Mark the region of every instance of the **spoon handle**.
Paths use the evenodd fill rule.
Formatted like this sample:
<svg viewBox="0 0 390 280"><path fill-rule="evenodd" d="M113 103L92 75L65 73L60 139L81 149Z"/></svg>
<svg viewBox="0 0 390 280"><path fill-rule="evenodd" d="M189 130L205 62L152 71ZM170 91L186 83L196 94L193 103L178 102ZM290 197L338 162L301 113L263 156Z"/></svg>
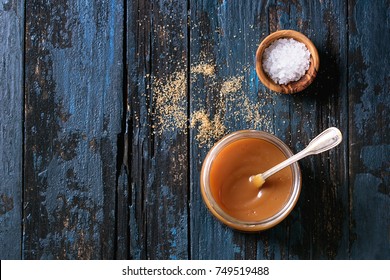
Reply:
<svg viewBox="0 0 390 280"><path fill-rule="evenodd" d="M321 153L330 149L338 145L342 140L342 135L339 129L332 127L327 129L321 133L311 141L305 149L298 153L292 156L279 164L261 174L264 180L270 176L286 167L295 162L309 155Z"/></svg>

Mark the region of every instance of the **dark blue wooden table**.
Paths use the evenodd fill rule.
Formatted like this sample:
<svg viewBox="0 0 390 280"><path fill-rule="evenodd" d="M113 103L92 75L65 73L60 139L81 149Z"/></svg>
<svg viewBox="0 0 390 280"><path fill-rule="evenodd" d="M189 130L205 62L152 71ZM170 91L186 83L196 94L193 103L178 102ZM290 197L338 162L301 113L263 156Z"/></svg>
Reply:
<svg viewBox="0 0 390 280"><path fill-rule="evenodd" d="M317 1L232 1L228 0L144 1L103 0L97 1L1 0L0 8L0 259L390 259L390 73L390 1L329 0ZM205 208L199 191L199 174L202 162L211 145L227 133L242 129L264 130L279 136L296 153L321 131L330 126L340 127L344 137L342 144L332 151L302 160L303 185L299 202L287 219L273 229L254 234L237 232L221 224ZM279 29L299 30L311 39L319 51L321 64L317 78L309 88L299 94L283 95L265 89L256 76L254 58L257 47L265 36Z"/></svg>

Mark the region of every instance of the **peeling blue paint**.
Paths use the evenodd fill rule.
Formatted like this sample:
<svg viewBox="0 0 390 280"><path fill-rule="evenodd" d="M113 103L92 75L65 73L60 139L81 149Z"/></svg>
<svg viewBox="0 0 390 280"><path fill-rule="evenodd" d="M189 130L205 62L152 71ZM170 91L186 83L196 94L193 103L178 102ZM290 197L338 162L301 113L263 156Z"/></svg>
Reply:
<svg viewBox="0 0 390 280"><path fill-rule="evenodd" d="M373 146L364 146L361 151L361 158L365 167L369 170L376 170L376 171L388 169L390 168L390 145L375 145Z"/></svg>
<svg viewBox="0 0 390 280"><path fill-rule="evenodd" d="M367 173L357 173L353 183L354 188L352 204L353 210L353 219L354 223L353 232L356 236L356 240L370 240L370 242L353 242L351 249L351 255L359 254L361 259L386 259L390 248L389 238L383 238L383 236L388 236L388 229L385 225L390 223L388 196L376 191L382 183L382 179ZM378 207L380 205L385 206L385 209ZM365 252L364 256L359 252Z"/></svg>

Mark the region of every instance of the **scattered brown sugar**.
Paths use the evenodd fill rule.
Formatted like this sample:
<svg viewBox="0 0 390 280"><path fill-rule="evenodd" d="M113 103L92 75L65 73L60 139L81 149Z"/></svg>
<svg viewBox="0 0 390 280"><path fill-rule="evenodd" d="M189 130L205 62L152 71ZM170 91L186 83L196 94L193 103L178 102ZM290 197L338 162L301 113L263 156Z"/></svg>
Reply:
<svg viewBox="0 0 390 280"><path fill-rule="evenodd" d="M241 88L244 77L243 76L239 76L237 77L233 77L226 80L222 83L221 89L220 91L222 95L226 97L227 94L238 92Z"/></svg>
<svg viewBox="0 0 390 280"><path fill-rule="evenodd" d="M179 71L167 76L165 79L155 79L153 83L153 88L155 104L154 123L155 133L160 135L167 131L174 131L177 129L185 132L187 127L187 107L186 102L187 88L185 70Z"/></svg>
<svg viewBox="0 0 390 280"><path fill-rule="evenodd" d="M244 66L236 71L239 75L229 77L221 82L216 75L216 65L209 60L204 59L198 63L191 66L190 70L191 92L191 101L197 109L188 116L187 78L185 70L176 71L163 78L153 78L152 89L154 98L155 108L150 113L154 122L153 128L155 134L161 135L166 132L171 132L176 131L180 133L186 134L189 129L193 130L195 139L198 143L199 147L205 146L210 147L223 136L230 132L228 127L236 127L238 122L246 125L241 129L258 129L269 131L272 125L267 108L267 103L272 101L264 94L259 98L250 99L243 87L245 85L244 80L250 70L250 66ZM212 94L216 95L210 100L214 100L213 108L213 112L209 112L205 99ZM205 78L204 82L198 85L196 81L199 76Z"/></svg>
<svg viewBox="0 0 390 280"><path fill-rule="evenodd" d="M211 147L211 140L218 140L225 135L226 128L221 120L221 118L218 114L213 117L215 118L211 120L210 118L204 110L200 110L195 112L191 115L191 119L190 128L198 129L195 138L198 142L200 147L205 146Z"/></svg>
<svg viewBox="0 0 390 280"><path fill-rule="evenodd" d="M191 74L196 74L194 75L200 74L204 76L214 76L215 74L215 65L208 63L202 62L198 64L193 66L192 66L190 70Z"/></svg>

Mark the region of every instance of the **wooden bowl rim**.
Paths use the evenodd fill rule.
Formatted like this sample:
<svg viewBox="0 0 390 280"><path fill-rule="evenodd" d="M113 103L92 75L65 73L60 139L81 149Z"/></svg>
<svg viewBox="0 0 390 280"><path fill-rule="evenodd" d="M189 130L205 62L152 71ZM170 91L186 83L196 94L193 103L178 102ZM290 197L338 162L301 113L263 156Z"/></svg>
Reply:
<svg viewBox="0 0 390 280"><path fill-rule="evenodd" d="M297 31L293 30L280 30L270 34L262 40L256 52L256 71L259 78L262 83L267 87L272 90L280 93L289 94L298 92L303 90L310 85L316 76L318 72L319 66L319 57L318 52L315 46L310 39L303 34ZM310 59L310 64L309 68L304 76L300 80L283 85L276 84L264 71L262 67L262 58L264 50L276 40L283 38L292 38L296 40L305 44L311 54Z"/></svg>

